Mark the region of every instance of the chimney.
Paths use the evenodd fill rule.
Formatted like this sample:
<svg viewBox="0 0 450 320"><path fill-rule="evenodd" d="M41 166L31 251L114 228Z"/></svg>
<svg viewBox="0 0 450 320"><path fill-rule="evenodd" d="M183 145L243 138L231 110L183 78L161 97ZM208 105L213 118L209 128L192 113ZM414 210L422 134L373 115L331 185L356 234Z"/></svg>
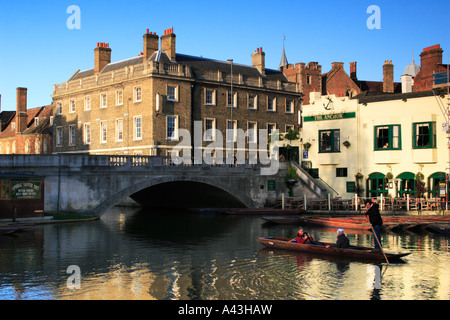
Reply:
<svg viewBox="0 0 450 320"><path fill-rule="evenodd" d="M16 133L21 133L25 131L27 127L27 88L20 88L20 87L16 89Z"/></svg>
<svg viewBox="0 0 450 320"><path fill-rule="evenodd" d="M413 83L412 76L408 74L404 74L406 75L402 75L401 77L402 93L408 93L412 92L412 85Z"/></svg>
<svg viewBox="0 0 450 320"><path fill-rule="evenodd" d="M442 64L442 57L443 49L440 48L440 44L438 44L423 49L423 51L420 55L421 59L421 72L423 77L426 76L430 76L435 72L439 72L438 64Z"/></svg>
<svg viewBox="0 0 450 320"><path fill-rule="evenodd" d="M164 35L161 38L161 50L166 52L169 57L172 61L176 61L176 36L173 32L173 28L172 27L164 31Z"/></svg>
<svg viewBox="0 0 450 320"><path fill-rule="evenodd" d="M252 53L252 66L257 68L262 74L265 74L265 53L262 51L262 47L256 49L256 51Z"/></svg>
<svg viewBox="0 0 450 320"><path fill-rule="evenodd" d="M383 66L383 92L388 93L393 93L394 91L394 67L391 60L385 60L385 62Z"/></svg>
<svg viewBox="0 0 450 320"><path fill-rule="evenodd" d="M344 67L344 63L342 62L332 62L332 69L337 69L342 68Z"/></svg>
<svg viewBox="0 0 450 320"><path fill-rule="evenodd" d="M94 51L95 56L94 73L94 74L98 74L107 64L111 63L111 50L109 47L109 43L97 43L97 46Z"/></svg>
<svg viewBox="0 0 450 320"><path fill-rule="evenodd" d="M147 29L145 34L143 36L143 62L147 61L149 58L154 52L159 50L159 36L158 36L154 33L149 32L149 29Z"/></svg>
<svg viewBox="0 0 450 320"><path fill-rule="evenodd" d="M357 80L356 67L357 62L350 62L350 78L355 81Z"/></svg>

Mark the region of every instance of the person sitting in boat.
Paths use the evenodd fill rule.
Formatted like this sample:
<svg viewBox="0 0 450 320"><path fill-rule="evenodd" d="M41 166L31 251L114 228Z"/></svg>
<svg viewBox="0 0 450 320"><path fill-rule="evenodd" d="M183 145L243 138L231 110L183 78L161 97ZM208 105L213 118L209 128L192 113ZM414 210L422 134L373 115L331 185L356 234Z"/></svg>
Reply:
<svg viewBox="0 0 450 320"><path fill-rule="evenodd" d="M350 245L349 240L345 234L344 231L344 229L340 228L337 231L337 240L335 245L327 246L327 248L331 247L332 248L348 248Z"/></svg>
<svg viewBox="0 0 450 320"><path fill-rule="evenodd" d="M290 240L289 242L295 242L303 244L313 244L314 242L314 240L312 236L305 232L304 232L303 228L299 228L296 238Z"/></svg>

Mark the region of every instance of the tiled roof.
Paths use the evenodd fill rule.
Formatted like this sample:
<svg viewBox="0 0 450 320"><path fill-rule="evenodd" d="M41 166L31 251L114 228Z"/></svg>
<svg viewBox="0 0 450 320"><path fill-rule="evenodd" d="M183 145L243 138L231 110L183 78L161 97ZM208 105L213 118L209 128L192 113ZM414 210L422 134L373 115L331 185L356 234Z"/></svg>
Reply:
<svg viewBox="0 0 450 320"><path fill-rule="evenodd" d="M181 54L176 54L176 62L170 60L164 51L156 51L149 57L148 61L157 61L165 63L176 63L186 65L190 67L195 71L220 71L226 73L231 73L231 65L227 62ZM287 81L287 79L281 71L265 68L265 75L261 74L259 70L256 67L233 63L233 73L249 77L266 77L267 79L274 80ZM100 74L123 68L129 66L141 64L143 60L143 55L116 62L110 63L104 67ZM79 71L72 76L70 80L75 80L94 75L94 68L81 71Z"/></svg>

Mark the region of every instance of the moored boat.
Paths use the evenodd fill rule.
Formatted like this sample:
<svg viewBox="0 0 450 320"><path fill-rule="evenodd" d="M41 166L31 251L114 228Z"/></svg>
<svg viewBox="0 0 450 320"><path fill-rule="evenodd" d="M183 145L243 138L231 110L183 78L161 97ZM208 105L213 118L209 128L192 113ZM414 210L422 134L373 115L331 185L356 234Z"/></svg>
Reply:
<svg viewBox="0 0 450 320"><path fill-rule="evenodd" d="M373 248L357 246L351 246L348 248L332 248L333 243L323 243L322 245L308 244L302 244L294 242L290 242L290 239L286 238L271 238L261 237L257 239L260 243L269 248L280 249L322 254L333 255L358 259L378 261L385 261L385 257L381 251L372 250ZM410 254L410 252L391 252L384 250L385 255L389 261L395 261Z"/></svg>
<svg viewBox="0 0 450 320"><path fill-rule="evenodd" d="M263 216L261 218L267 221L278 224L300 224L302 221L302 217L296 216Z"/></svg>

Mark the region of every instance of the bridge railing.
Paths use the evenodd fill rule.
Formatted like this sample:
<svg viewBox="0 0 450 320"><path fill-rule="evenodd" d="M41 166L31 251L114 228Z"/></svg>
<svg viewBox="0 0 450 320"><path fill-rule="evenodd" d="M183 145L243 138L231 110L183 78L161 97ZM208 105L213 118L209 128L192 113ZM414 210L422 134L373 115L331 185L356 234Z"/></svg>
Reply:
<svg viewBox="0 0 450 320"><path fill-rule="evenodd" d="M247 158L245 163L230 164L224 163L223 164L202 162L202 164L188 164L176 161L169 156L153 156L131 155L99 155L77 154L56 154L54 155L0 155L0 168L10 168L27 167L31 168L48 167L68 167L72 168L91 167L170 167L175 166L198 167L229 167L252 168L260 168L265 166L260 164L250 164ZM280 169L285 169L282 163L280 161Z"/></svg>

